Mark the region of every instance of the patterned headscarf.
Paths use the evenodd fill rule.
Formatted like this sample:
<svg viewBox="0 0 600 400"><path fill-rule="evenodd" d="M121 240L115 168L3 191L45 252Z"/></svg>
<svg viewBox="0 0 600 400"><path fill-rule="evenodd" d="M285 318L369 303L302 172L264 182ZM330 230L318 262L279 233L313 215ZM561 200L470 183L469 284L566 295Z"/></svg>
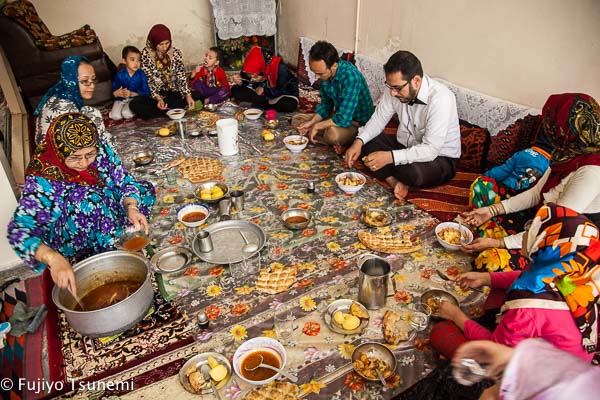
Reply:
<svg viewBox="0 0 600 400"><path fill-rule="evenodd" d="M39 145L26 170L26 174L43 177L49 180L78 183L84 185L104 185L96 168L91 164L86 171L78 172L66 166L65 159L80 149L91 147L98 147L99 135L96 127L90 118L80 113L67 113L59 116L51 124L46 135L45 143Z"/></svg>
<svg viewBox="0 0 600 400"><path fill-rule="evenodd" d="M50 97L56 97L73 102L79 110L83 107L83 99L80 91L78 79L78 68L82 60L88 62L88 58L81 56L70 56L65 58L61 65L61 77L60 81L49 89L43 97L34 112L35 116L39 115L43 107Z"/></svg>
<svg viewBox="0 0 600 400"><path fill-rule="evenodd" d="M546 138L554 148L551 161L551 175L542 190L542 194L559 184L562 179L572 172L585 165L600 165L600 109L597 102L589 95L578 93L564 93L550 96L543 107L541 119L541 129Z"/></svg>
<svg viewBox="0 0 600 400"><path fill-rule="evenodd" d="M600 297L600 240L599 229L584 216L568 208L549 203L539 209L528 231L523 252L534 260L529 270L522 273L509 290L527 290L534 293L540 293L546 291L559 291L564 298L582 335L582 345L589 352L600 352L598 329L598 301Z"/></svg>
<svg viewBox="0 0 600 400"><path fill-rule="evenodd" d="M156 60L160 63L157 63L157 68L160 70L170 70L172 53L171 33L168 27L162 24L156 24L150 29L147 39L146 46L150 48L154 51L156 55ZM162 42L167 40L170 42L168 49L163 53L159 53L157 50L157 46Z"/></svg>

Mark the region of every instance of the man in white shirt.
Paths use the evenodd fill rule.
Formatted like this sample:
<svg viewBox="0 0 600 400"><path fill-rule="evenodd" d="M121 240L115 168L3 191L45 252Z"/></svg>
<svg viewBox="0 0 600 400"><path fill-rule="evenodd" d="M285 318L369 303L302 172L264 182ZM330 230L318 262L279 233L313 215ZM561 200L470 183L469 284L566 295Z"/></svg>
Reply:
<svg viewBox="0 0 600 400"><path fill-rule="evenodd" d="M384 93L374 113L365 126L360 129L357 137L346 152L345 158L350 168L360 155L366 167L370 169L376 178L387 181L393 188L396 198L403 199L408 193L410 187L423 188L437 186L446 182L455 177L456 163L461 153L460 131L455 98L448 88L424 74L421 64L417 57L407 51L397 51L384 66L386 80L385 85L389 90ZM395 113L400 123L395 137L381 132Z"/></svg>

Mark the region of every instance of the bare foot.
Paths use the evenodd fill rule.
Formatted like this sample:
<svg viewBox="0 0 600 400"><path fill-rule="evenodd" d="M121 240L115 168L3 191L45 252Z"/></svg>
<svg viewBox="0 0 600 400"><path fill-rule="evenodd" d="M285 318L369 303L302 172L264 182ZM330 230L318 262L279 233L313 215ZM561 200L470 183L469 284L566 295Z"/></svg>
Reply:
<svg viewBox="0 0 600 400"><path fill-rule="evenodd" d="M394 193L395 197L399 200L404 200L407 195L409 191L409 187L401 182L398 181L395 185L394 188Z"/></svg>

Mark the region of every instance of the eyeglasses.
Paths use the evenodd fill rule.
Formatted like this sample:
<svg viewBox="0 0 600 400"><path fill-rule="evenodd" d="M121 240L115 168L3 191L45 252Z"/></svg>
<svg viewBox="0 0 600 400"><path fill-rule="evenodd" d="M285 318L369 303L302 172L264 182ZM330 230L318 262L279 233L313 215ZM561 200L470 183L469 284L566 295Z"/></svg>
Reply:
<svg viewBox="0 0 600 400"><path fill-rule="evenodd" d="M90 80L80 80L79 83L80 84L84 86L91 86L97 84L97 80L98 79L94 78Z"/></svg>
<svg viewBox="0 0 600 400"><path fill-rule="evenodd" d="M73 163L78 162L84 159L88 160L93 159L97 156L98 152L97 149L86 154L79 156L69 156L65 158L66 163L67 162L71 162Z"/></svg>
<svg viewBox="0 0 600 400"><path fill-rule="evenodd" d="M384 81L384 83L385 87L389 89L394 91L399 92L406 86L410 83L410 80L408 81L402 85L398 86L392 86L387 83L387 81Z"/></svg>

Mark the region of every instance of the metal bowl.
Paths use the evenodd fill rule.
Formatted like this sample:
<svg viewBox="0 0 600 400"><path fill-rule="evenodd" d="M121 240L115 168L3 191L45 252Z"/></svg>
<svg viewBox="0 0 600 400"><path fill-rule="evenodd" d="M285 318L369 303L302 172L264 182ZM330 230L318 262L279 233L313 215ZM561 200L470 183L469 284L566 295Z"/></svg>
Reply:
<svg viewBox="0 0 600 400"><path fill-rule="evenodd" d="M296 230L305 229L309 224L312 218L312 212L299 208L291 208L282 213L282 218L284 225L290 229ZM288 219L292 217L302 217L307 220L299 223L288 222Z"/></svg>
<svg viewBox="0 0 600 400"><path fill-rule="evenodd" d="M273 120L269 120L265 121L265 126L270 129L274 129L278 127L280 123L279 120L275 119Z"/></svg>
<svg viewBox="0 0 600 400"><path fill-rule="evenodd" d="M204 110L211 112L213 112L217 111L219 105L210 103L204 105Z"/></svg>
<svg viewBox="0 0 600 400"><path fill-rule="evenodd" d="M397 361L395 356L391 350L383 344L375 342L366 342L356 347L352 354L352 359L353 367L356 373L368 381L379 381L378 377L374 378L368 377L355 368L355 364L354 361L358 360L361 355L365 354L369 357L378 359L383 361L390 366L390 373L382 377L387 378L393 374L396 368Z"/></svg>
<svg viewBox="0 0 600 400"><path fill-rule="evenodd" d="M426 304L432 309L431 317L439 318L436 313L437 311L436 307L432 306L431 302L436 301L433 299L437 299L439 301L447 301L459 307L459 301L450 293L443 290L436 289L432 289L425 292L421 295L421 302Z"/></svg>
<svg viewBox="0 0 600 400"><path fill-rule="evenodd" d="M210 352L201 353L189 359L181 368L179 372L179 380L184 389L190 393L202 395L210 394L214 393L208 382L203 385L199 391L195 391L192 387L189 380L187 372L189 369L195 367L199 372L203 364L208 364L208 357L210 356L216 360L220 364L225 366L227 370L226 378L218 382L213 382L218 390L225 386L231 377L233 372L231 364L227 358L220 353Z"/></svg>
<svg viewBox="0 0 600 400"><path fill-rule="evenodd" d="M153 152L147 149L137 152L133 155L133 159L134 163L138 166L148 165L149 164L153 161L154 157L154 156Z"/></svg>
<svg viewBox="0 0 600 400"><path fill-rule="evenodd" d="M195 196L203 202L207 203L212 204L218 203L228 192L228 188L226 184L214 181L210 181L201 184L196 187L195 192ZM214 187L220 187L223 192L223 196L217 198L205 199L201 198L201 190L212 190Z"/></svg>
<svg viewBox="0 0 600 400"><path fill-rule="evenodd" d="M389 225L392 221L392 217L390 213L382 209L376 208L368 208L362 212L361 218L362 222L369 226L374 227L381 227Z"/></svg>

